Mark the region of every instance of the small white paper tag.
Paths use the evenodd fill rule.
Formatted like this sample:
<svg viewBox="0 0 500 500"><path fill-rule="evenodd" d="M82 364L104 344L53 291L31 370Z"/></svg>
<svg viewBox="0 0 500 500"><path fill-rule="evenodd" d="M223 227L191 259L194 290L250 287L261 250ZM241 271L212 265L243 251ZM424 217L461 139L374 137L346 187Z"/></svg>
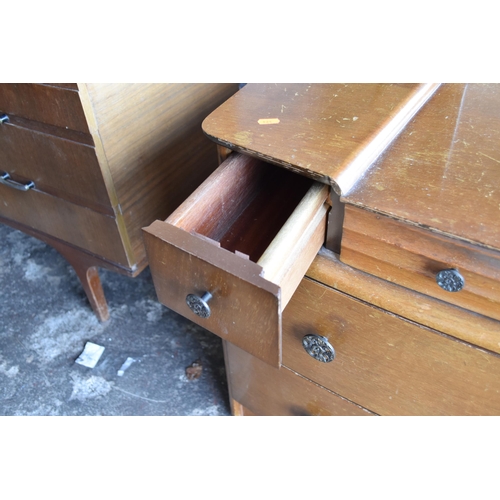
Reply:
<svg viewBox="0 0 500 500"><path fill-rule="evenodd" d="M87 342L85 346L84 350L80 355L75 361L77 363L90 368L94 368L99 360L105 348L91 342Z"/></svg>

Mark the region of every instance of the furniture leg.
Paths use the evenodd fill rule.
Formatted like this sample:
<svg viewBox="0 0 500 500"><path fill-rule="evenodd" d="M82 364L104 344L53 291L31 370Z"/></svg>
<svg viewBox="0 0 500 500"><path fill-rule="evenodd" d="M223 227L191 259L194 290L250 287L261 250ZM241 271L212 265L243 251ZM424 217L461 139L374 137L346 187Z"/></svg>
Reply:
<svg viewBox="0 0 500 500"><path fill-rule="evenodd" d="M60 254L65 258L75 271L81 283L93 310L99 320L103 322L109 320L109 311L96 264L90 257L72 248L61 245L53 245Z"/></svg>

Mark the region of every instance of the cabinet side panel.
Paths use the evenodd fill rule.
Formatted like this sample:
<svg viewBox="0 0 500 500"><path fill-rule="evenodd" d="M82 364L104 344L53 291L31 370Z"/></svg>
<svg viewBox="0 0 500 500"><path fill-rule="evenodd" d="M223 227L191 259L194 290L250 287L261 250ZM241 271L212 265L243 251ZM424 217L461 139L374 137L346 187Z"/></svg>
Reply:
<svg viewBox="0 0 500 500"><path fill-rule="evenodd" d="M140 228L157 219L164 219L218 166L216 146L205 137L201 129L201 122L208 114L237 90L237 84L87 84L88 91L105 157L134 257L138 261L146 259Z"/></svg>

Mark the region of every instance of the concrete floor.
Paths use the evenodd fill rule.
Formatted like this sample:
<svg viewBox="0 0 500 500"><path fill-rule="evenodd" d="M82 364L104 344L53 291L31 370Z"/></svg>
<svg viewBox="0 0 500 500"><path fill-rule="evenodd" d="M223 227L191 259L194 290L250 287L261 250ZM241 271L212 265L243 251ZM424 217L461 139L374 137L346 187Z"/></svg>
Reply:
<svg viewBox="0 0 500 500"><path fill-rule="evenodd" d="M133 279L103 270L100 274L112 319L102 324L95 317L73 269L55 250L43 243L16 230L0 224L0 415L115 415L222 416L230 414L222 347L220 339L163 306L157 300L149 269ZM75 362L89 340L105 348L97 365L90 369ZM186 368L198 360L202 366L201 376L191 381L186 375ZM135 360L121 377L117 372L129 356Z"/></svg>

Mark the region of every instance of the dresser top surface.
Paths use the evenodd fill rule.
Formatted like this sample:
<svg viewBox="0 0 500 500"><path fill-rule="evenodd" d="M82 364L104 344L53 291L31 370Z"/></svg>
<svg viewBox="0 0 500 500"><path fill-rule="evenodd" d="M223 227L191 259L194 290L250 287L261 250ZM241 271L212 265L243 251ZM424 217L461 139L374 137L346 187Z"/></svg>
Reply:
<svg viewBox="0 0 500 500"><path fill-rule="evenodd" d="M422 97L422 84L248 84L211 114L203 123L204 132L216 142L245 153L257 155L264 159L341 188L342 201L492 248L500 249L500 133L500 84L446 84L427 90L427 95ZM356 161L364 158L352 184L342 185L342 177ZM378 148L382 147L372 159L366 152L373 145ZM389 124L398 120L400 129L390 130ZM389 142L379 141L385 132Z"/></svg>
<svg viewBox="0 0 500 500"><path fill-rule="evenodd" d="M389 147L371 166L346 197L345 201L383 213L496 249L500 249L500 84L446 84L441 87Z"/></svg>
<svg viewBox="0 0 500 500"><path fill-rule="evenodd" d="M248 84L205 119L203 126L204 131L213 141L248 154L253 154L329 184L340 186L339 191L345 191L348 184L352 185L352 179L366 168L385 147L384 141L390 141L435 90L438 85L428 84Z"/></svg>

